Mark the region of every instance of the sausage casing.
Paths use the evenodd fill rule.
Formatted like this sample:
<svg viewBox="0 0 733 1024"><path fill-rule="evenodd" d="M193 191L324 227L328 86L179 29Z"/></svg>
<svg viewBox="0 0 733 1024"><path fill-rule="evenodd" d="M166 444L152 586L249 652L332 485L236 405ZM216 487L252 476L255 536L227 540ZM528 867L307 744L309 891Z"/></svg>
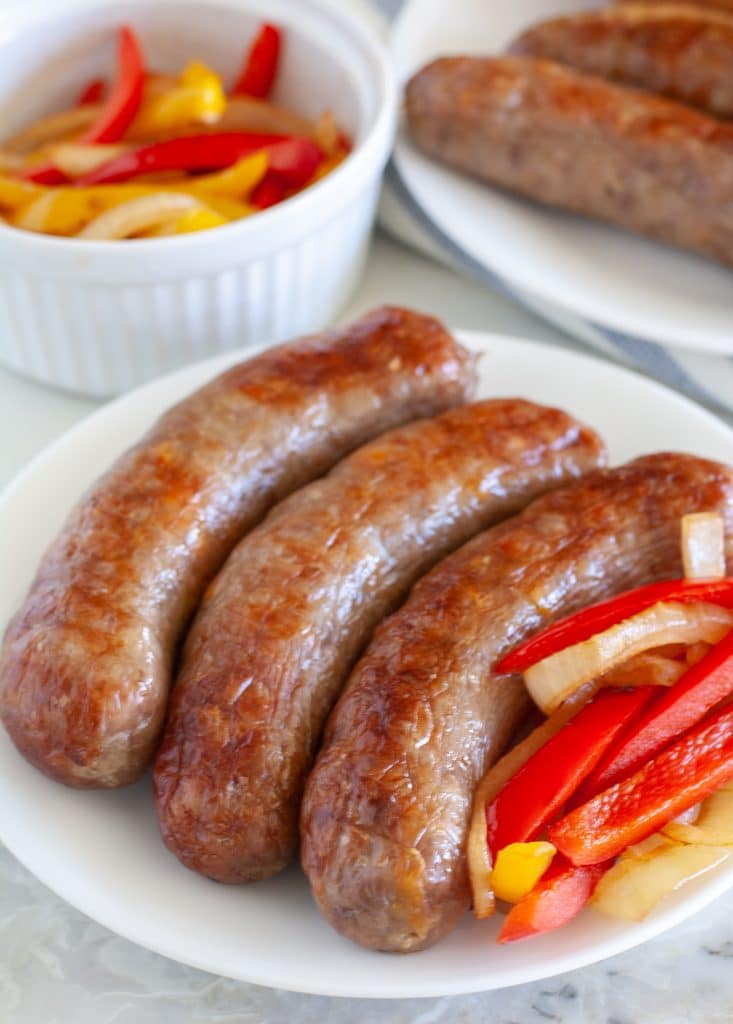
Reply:
<svg viewBox="0 0 733 1024"><path fill-rule="evenodd" d="M672 6L693 6L702 8L706 10L710 9L733 12L733 0L694 0L694 4L691 4L691 0L642 0L644 6L654 7L661 6L667 7ZM617 0L618 3L626 4L630 3L635 6L640 3L640 0Z"/></svg>
<svg viewBox="0 0 733 1024"><path fill-rule="evenodd" d="M45 555L26 600L9 627L0 657L3 723L17 747L38 768L62 782L79 787L114 787L136 781L148 766L160 733L177 642L204 588L237 541L281 497L325 471L350 450L389 427L457 405L469 397L475 382L474 359L434 319L396 308L384 308L346 328L281 346L231 369L166 413L136 447L124 454L81 501Z"/></svg>
<svg viewBox="0 0 733 1024"><path fill-rule="evenodd" d="M684 5L646 5L642 3L606 8L549 20L527 29L507 49L513 55L541 58L567 65L587 74L596 75L663 95L692 105L719 117L733 117L733 17L716 10Z"/></svg>
<svg viewBox="0 0 733 1024"><path fill-rule="evenodd" d="M620 469L600 471L567 488L539 498L518 516L479 535L437 566L415 586L406 604L379 627L329 718L322 749L305 789L301 822L302 861L321 911L339 932L370 948L406 952L428 947L453 928L471 903L465 847L475 785L504 749L528 702L520 677L493 677L492 667L500 657L532 633L560 617L617 591L681 574L680 519L688 511L723 511L728 530L733 532L733 470L692 456L665 454L641 458Z"/></svg>
<svg viewBox="0 0 733 1024"><path fill-rule="evenodd" d="M155 763L154 786L162 833L168 847L190 868L226 883L252 881L272 876L292 859L297 845L300 797L327 715L349 671L377 622L401 600L412 582L442 556L491 523L516 512L535 496L603 464L606 451L597 436L565 413L516 399L481 402L388 433L343 460L330 474L286 499L236 548L209 589L187 639L161 748Z"/></svg>
<svg viewBox="0 0 733 1024"><path fill-rule="evenodd" d="M407 86L407 117L413 140L421 150L442 162L485 181L549 205L601 219L617 226L733 264L733 126L667 99L581 73L552 62L526 57L458 57L439 59L418 72Z"/></svg>

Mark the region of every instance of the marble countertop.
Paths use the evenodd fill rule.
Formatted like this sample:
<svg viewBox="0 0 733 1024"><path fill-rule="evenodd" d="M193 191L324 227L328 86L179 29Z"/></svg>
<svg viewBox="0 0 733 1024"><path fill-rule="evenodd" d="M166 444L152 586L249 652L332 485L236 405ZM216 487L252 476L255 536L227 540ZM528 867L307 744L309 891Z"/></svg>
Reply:
<svg viewBox="0 0 733 1024"><path fill-rule="evenodd" d="M498 1024L640 1024L728 1024L733 1018L733 894L666 935L615 959L545 981L496 992L441 999L384 1001L344 1000L299 995L226 980L175 963L123 940L79 913L37 882L8 852L0 847L0 1023L5 1024L276 1024L353 1024L441 1024L482 1021ZM581 346L499 296L442 269L381 236L374 243L364 279L345 316L351 316L381 302L393 301L424 308L454 325L534 338L576 350ZM0 404L6 429L0 448L0 489L39 450L96 406L95 402L51 392L0 369ZM22 430L6 431L11 424L22 425Z"/></svg>

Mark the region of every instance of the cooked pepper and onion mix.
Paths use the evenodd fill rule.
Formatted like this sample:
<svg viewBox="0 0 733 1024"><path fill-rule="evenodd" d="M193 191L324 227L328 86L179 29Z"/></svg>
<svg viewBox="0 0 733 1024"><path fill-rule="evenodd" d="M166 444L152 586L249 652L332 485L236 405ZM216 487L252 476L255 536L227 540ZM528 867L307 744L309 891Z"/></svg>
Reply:
<svg viewBox="0 0 733 1024"><path fill-rule="evenodd" d="M139 40L128 25L118 32L117 67L113 82L95 78L83 87L73 108L37 120L0 146L0 215L13 227L52 235L110 240L183 234L228 224L280 203L329 173L348 156L352 144L328 110L314 122L270 100L282 52L282 33L273 25L263 24L252 43L234 83L228 91L216 71L194 59L176 77L147 70Z"/></svg>
<svg viewBox="0 0 733 1024"><path fill-rule="evenodd" d="M567 617L516 647L494 667L498 675L522 673L531 697L548 717L489 771L477 789L469 838L468 855L475 916L484 919L495 912L497 899L511 904L498 939L502 944L544 933L568 923L588 902L602 912L629 920L642 920L671 890L733 856L733 578L726 577L723 519L714 512L683 517L681 539L685 578L640 587Z"/></svg>

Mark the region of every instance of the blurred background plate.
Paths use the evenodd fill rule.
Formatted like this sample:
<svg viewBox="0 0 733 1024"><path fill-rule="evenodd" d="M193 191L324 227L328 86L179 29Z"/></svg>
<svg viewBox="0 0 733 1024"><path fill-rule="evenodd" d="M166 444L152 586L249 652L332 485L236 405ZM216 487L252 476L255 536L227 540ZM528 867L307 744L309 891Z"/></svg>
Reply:
<svg viewBox="0 0 733 1024"><path fill-rule="evenodd" d="M396 150L395 165L401 181L425 215L464 253L488 271L495 274L550 319L564 320L564 326L593 344L598 330L616 333L632 342L637 339L704 353L733 354L733 277L730 271L713 263L590 220L547 209L475 182L422 156L411 144L403 127ZM577 12L598 5L587 0L522 0L490 5L484 0L461 0L447 8L443 0L408 0L394 27L392 42L401 82L438 54L500 53L515 35L531 24L563 12Z"/></svg>

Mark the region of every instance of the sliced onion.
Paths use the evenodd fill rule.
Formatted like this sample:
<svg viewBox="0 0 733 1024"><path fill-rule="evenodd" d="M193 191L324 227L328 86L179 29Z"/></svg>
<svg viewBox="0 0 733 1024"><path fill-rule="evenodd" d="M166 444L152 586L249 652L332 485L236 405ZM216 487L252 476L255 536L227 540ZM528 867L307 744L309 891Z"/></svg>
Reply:
<svg viewBox="0 0 733 1024"><path fill-rule="evenodd" d="M60 143L49 148L49 157L52 163L69 178L76 178L92 171L102 164L128 151L129 146L122 144L112 144L108 145L100 144Z"/></svg>
<svg viewBox="0 0 733 1024"><path fill-rule="evenodd" d="M25 153L50 142L59 141L86 129L96 120L101 108L98 104L76 107L38 119L4 143L4 148L14 153Z"/></svg>
<svg viewBox="0 0 733 1024"><path fill-rule="evenodd" d="M61 235L75 235L89 218L89 205L87 199L74 189L60 188L46 191L16 214L13 220L14 226L33 232Z"/></svg>
<svg viewBox="0 0 733 1024"><path fill-rule="evenodd" d="M622 662L656 647L670 643L719 642L733 626L733 611L714 605L702 603L685 605L673 602L661 602L584 641L557 652L527 669L524 678L530 694L541 709L549 714L583 684L607 673Z"/></svg>
<svg viewBox="0 0 733 1024"><path fill-rule="evenodd" d="M670 822L663 830L665 836L680 843L695 846L722 846L733 847L733 829L725 830L714 830L703 828L697 825L687 825L682 823Z"/></svg>
<svg viewBox="0 0 733 1024"><path fill-rule="evenodd" d="M22 170L26 164L23 157L18 154L10 152L0 148L0 173L9 172L16 172Z"/></svg>
<svg viewBox="0 0 733 1024"><path fill-rule="evenodd" d="M553 737L593 697L601 684L591 683L574 694L558 708L556 712L507 753L488 771L479 784L475 792L467 849L470 882L472 889L474 914L479 920L491 916L495 911L495 899L491 886L492 861L488 846L485 810L503 788L533 755Z"/></svg>
<svg viewBox="0 0 733 1024"><path fill-rule="evenodd" d="M603 686L628 687L648 685L667 686L672 686L687 672L689 665L685 663L653 653L645 653L632 658L612 669L601 678Z"/></svg>
<svg viewBox="0 0 733 1024"><path fill-rule="evenodd" d="M614 866L603 876L590 902L596 909L615 917L631 921L642 921L663 898L691 879L727 860L733 851L722 846L694 846L682 845L665 836L656 835L624 852Z"/></svg>
<svg viewBox="0 0 733 1024"><path fill-rule="evenodd" d="M314 127L314 138L324 153L328 156L335 154L339 149L341 134L338 123L335 116L332 111L328 110L319 116Z"/></svg>
<svg viewBox="0 0 733 1024"><path fill-rule="evenodd" d="M113 208L105 212L93 220L80 232L79 237L97 240L111 240L127 238L161 225L180 216L184 212L200 204L194 197L179 193L158 192L153 195L136 198Z"/></svg>
<svg viewBox="0 0 733 1024"><path fill-rule="evenodd" d="M226 109L216 123L216 131L236 131L292 135L315 138L316 128L314 122L290 110L265 100L239 95L229 98Z"/></svg>
<svg viewBox="0 0 733 1024"><path fill-rule="evenodd" d="M715 512L692 513L684 516L681 523L682 558L685 578L692 580L709 579L722 579L726 573L725 544L725 525L722 516Z"/></svg>
<svg viewBox="0 0 733 1024"><path fill-rule="evenodd" d="M698 642L690 645L686 648L685 659L688 667L693 667L707 655L711 649L712 645L708 643Z"/></svg>
<svg viewBox="0 0 733 1024"><path fill-rule="evenodd" d="M717 846L733 846L733 786L729 783L714 793L703 802L693 823L676 820L668 824L663 830L665 835L676 841L692 845Z"/></svg>

